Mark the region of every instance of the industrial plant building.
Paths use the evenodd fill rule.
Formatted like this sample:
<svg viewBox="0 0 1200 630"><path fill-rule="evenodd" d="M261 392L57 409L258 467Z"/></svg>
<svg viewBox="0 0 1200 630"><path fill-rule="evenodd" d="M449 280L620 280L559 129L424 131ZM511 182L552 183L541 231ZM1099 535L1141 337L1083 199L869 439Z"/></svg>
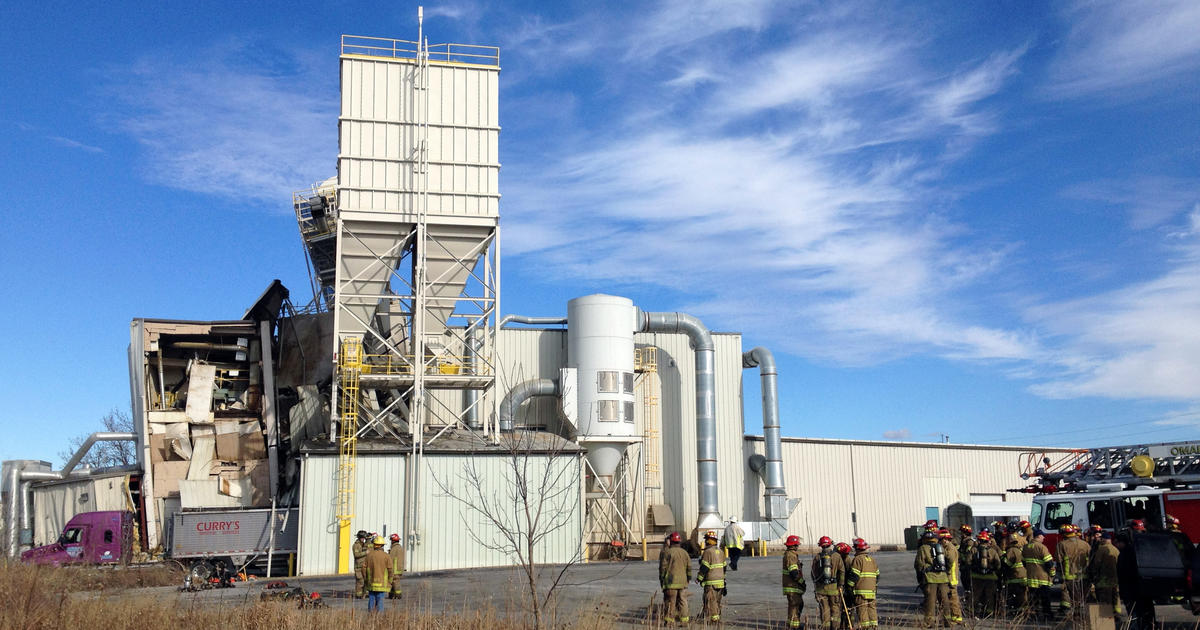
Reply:
<svg viewBox="0 0 1200 630"><path fill-rule="evenodd" d="M527 527L490 509L514 500L514 484L534 477L541 507L554 515L534 561L560 563L620 554L653 554L667 531L700 532L737 518L752 539L775 545L788 533L804 538L861 536L878 545L904 543L904 530L955 503L1006 504L1011 515L1028 513L1029 495L1016 493L1019 447L852 441L783 437L781 425L803 432L804 409L778 409L776 364L768 348L745 348L738 333L710 332L701 320L685 313L645 311L628 299L610 295L580 296L557 312L501 316L499 225L499 52L496 48L345 36L341 45L338 175L294 195L293 204L311 272L313 301L299 308L276 281L236 320L212 322L136 319L132 323L129 364L138 464L131 470L52 469L43 462L6 462L4 485L9 550L50 540L73 513L119 506L137 511L144 549L169 549L175 517L192 510L279 510L297 534L295 570L306 575L349 571L351 532L400 533L412 572L514 563L498 529ZM741 389L744 378L761 380L762 401L745 401ZM746 426L746 417L762 418L762 426Z"/></svg>

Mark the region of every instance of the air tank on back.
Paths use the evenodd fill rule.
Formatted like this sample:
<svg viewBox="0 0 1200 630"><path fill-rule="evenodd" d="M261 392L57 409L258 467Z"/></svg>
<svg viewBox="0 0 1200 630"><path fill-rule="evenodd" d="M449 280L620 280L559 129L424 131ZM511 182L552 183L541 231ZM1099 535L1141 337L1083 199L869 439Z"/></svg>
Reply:
<svg viewBox="0 0 1200 630"><path fill-rule="evenodd" d="M634 337L636 310L631 300L617 296L593 294L568 301L568 332L567 367L574 370L578 416L575 420L578 442L588 450L587 459L597 477L610 477L615 471L628 444L636 440L634 418ZM572 385L564 383L564 388Z"/></svg>

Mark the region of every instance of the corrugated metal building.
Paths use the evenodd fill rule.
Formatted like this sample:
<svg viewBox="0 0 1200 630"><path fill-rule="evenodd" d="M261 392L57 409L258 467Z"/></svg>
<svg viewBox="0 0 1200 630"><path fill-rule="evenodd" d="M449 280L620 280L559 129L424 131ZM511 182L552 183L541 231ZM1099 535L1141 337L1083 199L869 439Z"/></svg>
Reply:
<svg viewBox="0 0 1200 630"><path fill-rule="evenodd" d="M128 473L114 473L108 475L38 483L32 486L33 519L33 544L37 546L51 543L57 540L67 522L77 514L96 511L127 510L131 505L127 487Z"/></svg>

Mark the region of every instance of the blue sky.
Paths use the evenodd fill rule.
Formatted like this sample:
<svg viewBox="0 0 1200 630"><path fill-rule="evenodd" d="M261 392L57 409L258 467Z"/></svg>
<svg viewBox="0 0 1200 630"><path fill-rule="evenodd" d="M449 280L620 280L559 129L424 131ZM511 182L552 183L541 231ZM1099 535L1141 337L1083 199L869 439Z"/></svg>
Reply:
<svg viewBox="0 0 1200 630"><path fill-rule="evenodd" d="M1194 2L838 3L676 1L659 3L426 3L429 41L499 45L501 51L501 193L505 313L561 316L570 297L600 291L629 296L647 310L681 310L774 350L780 363L785 435L1088 446L1195 438L1200 414L1200 6ZM126 348L131 318L234 319L277 276L304 302L309 286L289 193L335 173L339 34L411 38L416 36L416 4L191 3L14 2L1 5L0 152L8 179L0 252L10 304L0 314L7 335L0 372L7 440L0 442L0 458L54 458L68 436L92 431L108 409L128 407ZM756 374L746 373L747 425L757 429Z"/></svg>

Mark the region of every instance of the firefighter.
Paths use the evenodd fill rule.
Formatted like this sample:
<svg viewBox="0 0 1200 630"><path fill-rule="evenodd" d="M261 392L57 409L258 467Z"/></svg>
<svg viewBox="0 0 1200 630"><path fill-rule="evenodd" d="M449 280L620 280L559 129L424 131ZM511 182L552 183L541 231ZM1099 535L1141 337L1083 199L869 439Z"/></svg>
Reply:
<svg viewBox="0 0 1200 630"><path fill-rule="evenodd" d="M1080 528L1070 524L1065 524L1060 529L1060 539L1055 551L1056 560L1062 571L1062 596L1060 605L1073 620L1071 625L1082 625L1083 605L1085 601L1086 591L1084 579L1091 550L1090 546L1079 538Z"/></svg>
<svg viewBox="0 0 1200 630"><path fill-rule="evenodd" d="M821 628L832 630L841 616L842 606L842 590L845 578L845 565L840 556L832 549L833 541L829 536L822 536L818 541L819 551L812 559L811 573L816 589L815 593L819 611Z"/></svg>
<svg viewBox="0 0 1200 630"><path fill-rule="evenodd" d="M718 534L712 530L708 530L705 534L705 547L701 555L697 581L703 585L703 615L705 620L709 622L719 622L721 617L722 596L727 592L725 577L725 557L718 545Z"/></svg>
<svg viewBox="0 0 1200 630"><path fill-rule="evenodd" d="M668 557L668 551L671 545L672 536L678 532L672 532L665 535L659 557L658 574L660 578L660 586L663 593L662 611L663 619L666 620L666 612L668 605L668 590L666 586L666 568Z"/></svg>
<svg viewBox="0 0 1200 630"><path fill-rule="evenodd" d="M975 540L973 537L973 528L969 525L965 523L959 526L958 535L958 549L960 561L960 578L964 592L967 596L968 602L970 599L970 594L972 590L972 585L970 569L970 559L973 555Z"/></svg>
<svg viewBox="0 0 1200 630"><path fill-rule="evenodd" d="M878 621L876 605L877 586L879 574L879 568L876 562L869 554L869 546L863 538L858 538L853 541L855 554L846 581L854 596L853 605L857 615L858 628L873 628L878 626Z"/></svg>
<svg viewBox="0 0 1200 630"><path fill-rule="evenodd" d="M948 563L948 573L950 581L948 589L949 621L954 624L962 624L963 620L961 603L958 593L959 573L960 573L958 549L953 542L953 535L947 528L941 528L938 533L939 542L943 547Z"/></svg>
<svg viewBox="0 0 1200 630"><path fill-rule="evenodd" d="M801 540L795 535L789 535L785 541L786 550L783 557L782 572L782 590L787 600L788 610L788 623L790 628L800 628L803 609L803 595L806 591L806 583L804 578L798 548Z"/></svg>
<svg viewBox="0 0 1200 630"><path fill-rule="evenodd" d="M745 531L739 526L734 518L730 518L724 531L722 541L726 556L728 559L729 569L733 571L737 571L737 564L744 547L744 541Z"/></svg>
<svg viewBox="0 0 1200 630"><path fill-rule="evenodd" d="M1027 520L1021 519L1017 525L1019 530L1024 539L1024 543L1026 544L1033 539L1034 533L1034 529L1031 523Z"/></svg>
<svg viewBox="0 0 1200 630"><path fill-rule="evenodd" d="M1169 514L1164 517L1166 522L1168 531L1174 531L1176 532L1181 531L1181 520Z"/></svg>
<svg viewBox="0 0 1200 630"><path fill-rule="evenodd" d="M1022 547L1022 561L1025 567L1028 595L1032 600L1037 615L1047 619L1052 617L1050 598L1050 588L1055 571L1052 557L1047 547L1043 544L1044 534L1040 529L1033 531L1033 538Z"/></svg>
<svg viewBox="0 0 1200 630"><path fill-rule="evenodd" d="M939 525L936 519L928 519L923 526L923 532L935 532L939 529Z"/></svg>
<svg viewBox="0 0 1200 630"><path fill-rule="evenodd" d="M849 578L851 565L853 560L851 556L852 548L848 543L840 542L833 547L842 559L846 578L842 591L842 600L845 605L842 609L840 617L841 622L839 627L847 630L852 627L851 611L848 609L853 605L855 598Z"/></svg>
<svg viewBox="0 0 1200 630"><path fill-rule="evenodd" d="M673 532L666 538L669 546L665 549L660 562L660 583L664 593L664 604L663 619L669 625L674 623L685 624L690 622L687 599L687 587L692 577L690 559L687 553L682 547L682 537L679 532Z"/></svg>
<svg viewBox="0 0 1200 630"><path fill-rule="evenodd" d="M1027 591L1026 570L1023 560L1021 535L1011 535L1007 538L1005 552L1003 557L1004 577L1008 611L1016 613L1020 611L1026 606Z"/></svg>
<svg viewBox="0 0 1200 630"><path fill-rule="evenodd" d="M1094 588L1096 601L1101 604L1107 604L1112 606L1114 614L1118 617L1123 617L1123 610L1119 595L1117 566L1120 553L1112 543L1112 533L1102 531L1097 537L1097 543L1086 570L1086 580L1089 586Z"/></svg>
<svg viewBox="0 0 1200 630"><path fill-rule="evenodd" d="M922 536L922 543L918 549L914 562L917 579L924 596L922 607L925 627L937 626L936 615L939 609L947 624L953 625L950 619L949 594L949 565L947 561L944 548L938 541L937 534L933 531L926 531Z"/></svg>
<svg viewBox="0 0 1200 630"><path fill-rule="evenodd" d="M392 557L382 549L385 542L384 537L376 536L372 541L373 548L367 555L364 562L364 571L366 587L368 594L368 611L382 612L384 602L384 597L388 592L392 582Z"/></svg>
<svg viewBox="0 0 1200 630"><path fill-rule="evenodd" d="M1002 568L1000 551L994 543L988 530L982 530L979 535L968 561L973 587L971 600L974 613L977 617L986 617L995 614L998 598L998 583Z"/></svg>
<svg viewBox="0 0 1200 630"><path fill-rule="evenodd" d="M368 540L369 534L364 530L359 530L356 534L356 539L351 548L354 563L355 581L355 589L354 598L361 598L365 597L364 584L364 565L366 557L371 549Z"/></svg>
<svg viewBox="0 0 1200 630"><path fill-rule="evenodd" d="M400 580L404 572L405 556L405 551L400 541L400 537L398 533L393 533L390 537L391 544L389 548L388 553L392 561L392 572L391 589L389 593L389 599L402 599L402 594L400 584Z"/></svg>

